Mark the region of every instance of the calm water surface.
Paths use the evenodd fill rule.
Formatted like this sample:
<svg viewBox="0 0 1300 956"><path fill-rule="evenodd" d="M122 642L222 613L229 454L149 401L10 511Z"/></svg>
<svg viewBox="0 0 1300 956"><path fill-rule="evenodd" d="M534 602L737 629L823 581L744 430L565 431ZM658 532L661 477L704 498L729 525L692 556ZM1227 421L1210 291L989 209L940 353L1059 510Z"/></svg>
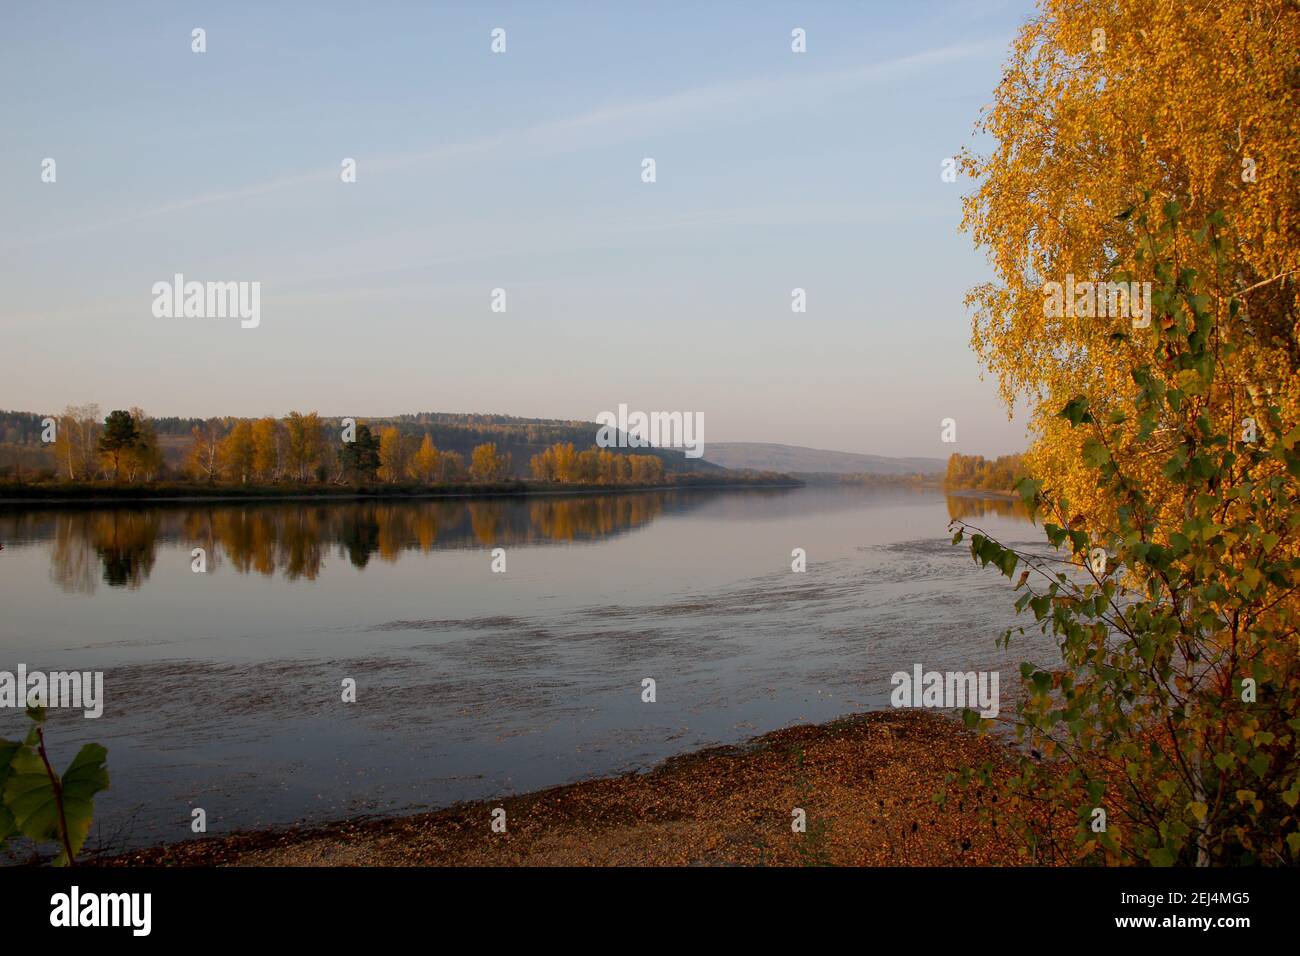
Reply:
<svg viewBox="0 0 1300 956"><path fill-rule="evenodd" d="M191 807L206 809L210 834L265 825L429 808L649 766L672 754L739 740L782 726L888 705L889 674L914 666L1002 671L1005 700L1022 657L1044 658L1042 639L1004 653L993 642L1015 620L1009 583L949 543L948 520L961 514L1009 542L1037 542L1036 530L1006 504L917 491L812 487L761 491L677 491L604 496L386 503L179 504L153 507L0 509L0 668L103 670L107 704L97 721L69 711L52 712L50 739L63 764L81 741L96 740L108 746L112 789L100 797L92 848L113 849L188 838ZM0 709L0 737L23 732L22 712ZM207 551L208 573L191 572L191 549ZM791 573L791 550L806 549L808 572ZM493 547L506 549L507 573L491 573ZM641 703L641 680L657 681L657 703ZM357 703L341 703L342 679L356 679Z"/></svg>

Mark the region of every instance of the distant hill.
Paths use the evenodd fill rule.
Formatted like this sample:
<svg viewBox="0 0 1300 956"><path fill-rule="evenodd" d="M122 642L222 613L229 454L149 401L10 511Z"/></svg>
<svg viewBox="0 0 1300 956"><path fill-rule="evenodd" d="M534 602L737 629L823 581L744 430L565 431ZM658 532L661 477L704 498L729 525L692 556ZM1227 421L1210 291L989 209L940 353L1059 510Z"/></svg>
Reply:
<svg viewBox="0 0 1300 956"><path fill-rule="evenodd" d="M860 474L897 475L910 474L943 475L947 466L947 460L938 458L899 458L851 453L769 443L708 442L705 446L705 459L724 468L811 474Z"/></svg>

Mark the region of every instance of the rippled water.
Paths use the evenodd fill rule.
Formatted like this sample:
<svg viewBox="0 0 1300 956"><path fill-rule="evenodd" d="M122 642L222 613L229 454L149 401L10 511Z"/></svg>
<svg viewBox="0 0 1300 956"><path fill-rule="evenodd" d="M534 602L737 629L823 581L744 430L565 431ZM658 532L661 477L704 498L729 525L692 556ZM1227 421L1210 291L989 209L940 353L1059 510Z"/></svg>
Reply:
<svg viewBox="0 0 1300 956"><path fill-rule="evenodd" d="M439 502L223 504L0 510L0 668L103 670L107 700L103 718L54 711L49 736L63 763L82 741L107 745L113 788L101 797L91 847L117 848L189 838L190 808L205 808L210 833L292 822L427 808L649 766L669 755L888 704L889 674L913 667L1002 671L1005 699L1021 657L1043 657L1042 644L998 651L994 639L1015 620L1009 583L949 544L948 521L959 513L1009 541L1038 541L1034 528L1005 504L920 491L809 487L777 490L697 491ZM20 711L0 710L0 736L16 736L26 723ZM807 550L807 573L791 573L791 550ZM490 571L495 546L506 549L507 573ZM208 553L207 573L192 572L192 548ZM357 703L340 701L345 677L357 681ZM657 682L657 702L641 702L645 677Z"/></svg>

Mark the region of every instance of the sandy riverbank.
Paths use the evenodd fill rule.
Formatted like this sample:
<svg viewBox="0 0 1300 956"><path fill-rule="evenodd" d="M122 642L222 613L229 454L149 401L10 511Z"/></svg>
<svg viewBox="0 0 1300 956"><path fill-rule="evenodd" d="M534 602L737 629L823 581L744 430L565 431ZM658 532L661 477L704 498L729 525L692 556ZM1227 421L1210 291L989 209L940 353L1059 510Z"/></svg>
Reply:
<svg viewBox="0 0 1300 956"><path fill-rule="evenodd" d="M1017 862L1011 841L992 832L969 806L939 809L931 799L949 772L1006 756L1002 743L966 732L954 719L919 711L862 714L826 724L781 729L734 747L714 748L670 759L646 774L626 774L401 818L344 822L308 828L273 830L190 841L97 861L100 865L433 866L588 865L997 865ZM806 810L807 833L791 832L792 809ZM492 832L492 811L499 807L506 811L506 833Z"/></svg>

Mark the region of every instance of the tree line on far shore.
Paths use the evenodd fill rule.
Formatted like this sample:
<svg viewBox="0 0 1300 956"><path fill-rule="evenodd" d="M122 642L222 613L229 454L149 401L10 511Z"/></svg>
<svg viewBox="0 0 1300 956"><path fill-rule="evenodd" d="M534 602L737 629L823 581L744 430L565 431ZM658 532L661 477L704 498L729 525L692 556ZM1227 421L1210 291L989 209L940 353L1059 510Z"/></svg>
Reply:
<svg viewBox="0 0 1300 956"><path fill-rule="evenodd" d="M943 483L945 488L951 490L966 489L1013 494L1017 481L1026 474L1023 455L1013 454L987 459L978 455L970 456L953 453L949 459Z"/></svg>
<svg viewBox="0 0 1300 956"><path fill-rule="evenodd" d="M661 482L664 477L663 461L655 455L619 454L595 447L579 452L571 443L556 443L530 459L530 473L532 478L540 481L564 483L643 484Z"/></svg>
<svg viewBox="0 0 1300 956"><path fill-rule="evenodd" d="M505 482L515 479L513 456L490 440L474 446L467 462L461 452L439 449L427 431L421 436L392 424L372 428L364 419L338 429L315 413L291 412L282 418L240 419L210 419L192 426L179 465L168 465L154 421L139 408L112 411L100 421L98 405L70 406L53 419L53 441L44 443L47 452L36 476L63 482L112 482L145 483L181 479L207 484L414 483L432 485ZM538 482L569 484L656 484L665 481L664 461L658 456L621 453L593 447L580 452L572 442L557 442L530 458L529 477Z"/></svg>

